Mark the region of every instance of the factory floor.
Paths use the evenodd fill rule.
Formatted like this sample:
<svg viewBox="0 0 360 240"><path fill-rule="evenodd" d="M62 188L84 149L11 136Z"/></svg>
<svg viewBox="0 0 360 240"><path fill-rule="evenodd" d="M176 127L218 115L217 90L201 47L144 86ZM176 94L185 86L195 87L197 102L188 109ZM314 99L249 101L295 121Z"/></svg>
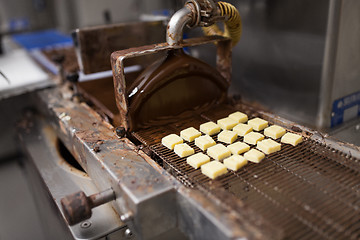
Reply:
<svg viewBox="0 0 360 240"><path fill-rule="evenodd" d="M25 173L18 158L14 158L6 161L0 161L0 190L1 194L0 201L0 240L19 240L32 239L41 240L45 239L42 229L41 221L37 212L36 207L27 182Z"/></svg>

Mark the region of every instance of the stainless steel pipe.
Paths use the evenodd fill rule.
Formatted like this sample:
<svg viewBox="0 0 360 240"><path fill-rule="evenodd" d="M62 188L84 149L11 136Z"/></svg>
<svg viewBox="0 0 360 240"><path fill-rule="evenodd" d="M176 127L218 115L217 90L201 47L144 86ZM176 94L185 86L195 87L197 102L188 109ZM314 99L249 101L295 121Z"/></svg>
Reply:
<svg viewBox="0 0 360 240"><path fill-rule="evenodd" d="M185 7L181 9L174 14L170 20L168 24L167 31L166 40L168 44L172 46L179 45L181 42L183 38L183 30L185 26L191 22L192 22L192 13L191 9L187 6L185 6Z"/></svg>

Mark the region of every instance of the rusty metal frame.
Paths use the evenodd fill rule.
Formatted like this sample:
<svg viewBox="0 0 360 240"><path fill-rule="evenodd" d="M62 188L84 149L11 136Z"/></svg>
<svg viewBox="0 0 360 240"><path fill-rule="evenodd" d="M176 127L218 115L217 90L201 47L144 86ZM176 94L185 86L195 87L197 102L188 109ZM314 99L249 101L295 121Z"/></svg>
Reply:
<svg viewBox="0 0 360 240"><path fill-rule="evenodd" d="M187 39L179 46L170 46L166 43L162 43L123 50L115 52L111 55L111 63L113 71L114 81L114 87L116 103L120 113L119 119L121 128L122 126L127 130L129 130L130 121L128 113L128 100L126 94L126 81L124 71L124 64L125 60L137 57L168 51L176 48L191 47L206 44L214 43L217 47L216 67L219 72L226 80L230 85L231 79L231 75L232 69L231 60L232 48L230 39L218 36L209 36L197 38Z"/></svg>
<svg viewBox="0 0 360 240"><path fill-rule="evenodd" d="M174 229L182 230L191 239L240 239L244 238L251 239L281 239L281 232L259 219L256 225L249 226L247 221L255 216L249 209L235 201L232 210L218 204L198 190L188 188L184 186L161 167L143 151L138 149L129 139L117 137L114 128L100 117L95 111L85 104L73 102L65 96L71 96L66 89L47 89L38 93L38 108L53 128L57 135L94 182L99 191L111 188L115 191L116 200L112 202L112 206L121 217L122 221L126 223L140 239L150 239ZM24 132L29 130L25 127Z"/></svg>

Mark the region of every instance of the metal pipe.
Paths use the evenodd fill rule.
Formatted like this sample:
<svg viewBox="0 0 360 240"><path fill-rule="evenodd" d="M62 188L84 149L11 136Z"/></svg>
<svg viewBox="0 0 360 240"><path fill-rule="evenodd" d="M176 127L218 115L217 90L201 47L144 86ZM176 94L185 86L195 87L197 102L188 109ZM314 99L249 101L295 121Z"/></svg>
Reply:
<svg viewBox="0 0 360 240"><path fill-rule="evenodd" d="M339 36L341 15L341 8L342 2L335 0L330 1L328 21L326 39L325 45L324 62L322 70L322 74L320 84L320 99L318 107L317 120L316 124L318 129L325 129L330 127L331 120L332 100L335 73L335 69L337 56L336 57Z"/></svg>
<svg viewBox="0 0 360 240"><path fill-rule="evenodd" d="M94 208L101 205L111 201L114 200L115 200L115 194L112 188L110 188L108 189L96 194L94 194L88 197L91 203L92 208Z"/></svg>
<svg viewBox="0 0 360 240"><path fill-rule="evenodd" d="M171 18L168 24L167 29L166 41L170 46L179 45L183 39L183 33L184 27L188 24L193 20L192 13L191 9L187 6L185 6L185 7L176 12Z"/></svg>

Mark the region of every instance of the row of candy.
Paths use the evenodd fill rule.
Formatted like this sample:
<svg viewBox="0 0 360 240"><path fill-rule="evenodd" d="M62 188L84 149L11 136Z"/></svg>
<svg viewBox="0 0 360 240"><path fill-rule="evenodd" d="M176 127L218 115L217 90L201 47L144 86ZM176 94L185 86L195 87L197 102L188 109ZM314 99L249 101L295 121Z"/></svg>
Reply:
<svg viewBox="0 0 360 240"><path fill-rule="evenodd" d="M246 165L248 161L258 163L268 154L281 150L281 144L273 140L281 137L281 142L295 146L302 141L302 136L288 132L282 127L275 125L269 126L266 120L259 118L254 118L249 120L246 114L239 112L235 112L226 117L217 121L217 124L213 122L208 122L200 125L200 131L192 127L182 130L179 136L175 134L170 134L162 139L162 144L174 152L180 157L187 157L187 163L191 166L196 169L200 167L203 174L213 179L227 172L228 169L235 171ZM194 154L195 150L187 144L182 142L184 140L190 142L195 141L195 145L207 154L201 152ZM211 136L217 134L217 141L230 145L217 144ZM243 142L235 142L238 136L243 137ZM249 145L256 145L256 148L250 149ZM258 132L264 130L264 135ZM210 161L210 157L214 159L215 161ZM266 135L269 139L264 139ZM239 154L246 153L242 156ZM202 135L202 132L207 135Z"/></svg>

